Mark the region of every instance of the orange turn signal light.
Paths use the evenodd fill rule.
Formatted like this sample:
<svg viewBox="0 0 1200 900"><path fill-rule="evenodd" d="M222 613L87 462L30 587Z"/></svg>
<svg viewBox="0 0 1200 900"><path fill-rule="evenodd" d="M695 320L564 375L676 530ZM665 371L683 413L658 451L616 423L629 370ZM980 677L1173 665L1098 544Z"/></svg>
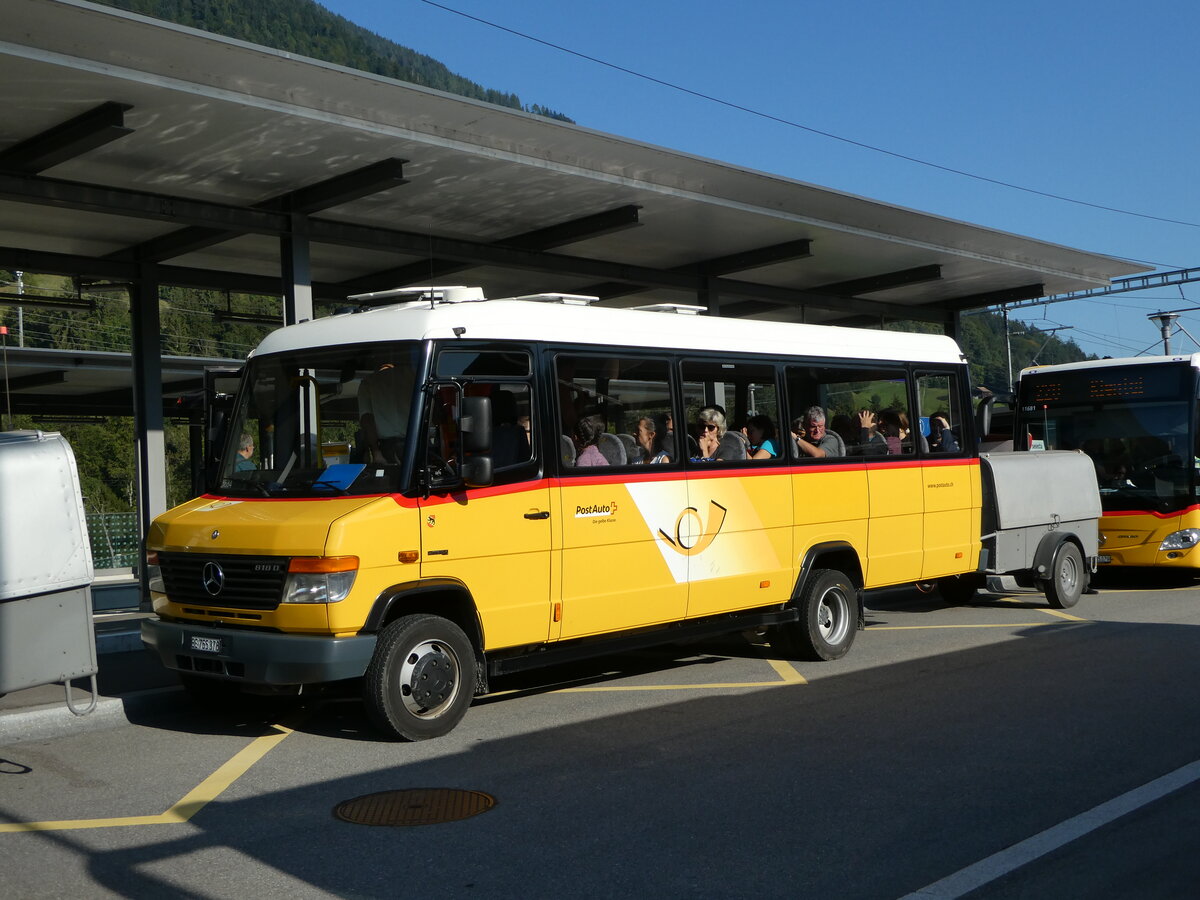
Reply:
<svg viewBox="0 0 1200 900"><path fill-rule="evenodd" d="M398 551L397 558L400 563L409 564L417 562L420 557L419 551L411 550L406 551Z"/></svg>
<svg viewBox="0 0 1200 900"><path fill-rule="evenodd" d="M360 559L356 556L342 556L340 557L301 557L293 558L290 562L288 571L295 573L332 573L358 570Z"/></svg>

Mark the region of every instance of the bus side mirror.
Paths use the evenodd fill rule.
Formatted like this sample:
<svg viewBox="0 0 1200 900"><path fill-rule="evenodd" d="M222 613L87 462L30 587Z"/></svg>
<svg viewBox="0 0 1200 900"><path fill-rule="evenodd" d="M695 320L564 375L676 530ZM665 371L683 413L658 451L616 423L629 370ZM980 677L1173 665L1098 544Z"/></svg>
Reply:
<svg viewBox="0 0 1200 900"><path fill-rule="evenodd" d="M976 424L976 433L979 439L985 439L991 432L992 405L997 397L993 394L988 394L981 397L976 408L975 414Z"/></svg>
<svg viewBox="0 0 1200 900"><path fill-rule="evenodd" d="M491 449L491 401L489 397L472 396L462 398L462 412L460 426L464 452L474 454L487 454Z"/></svg>

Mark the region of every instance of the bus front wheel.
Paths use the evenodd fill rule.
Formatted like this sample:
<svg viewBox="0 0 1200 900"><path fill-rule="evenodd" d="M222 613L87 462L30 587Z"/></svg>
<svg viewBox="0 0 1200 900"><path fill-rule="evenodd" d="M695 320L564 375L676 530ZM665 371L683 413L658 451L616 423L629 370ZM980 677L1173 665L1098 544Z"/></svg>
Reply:
<svg viewBox="0 0 1200 900"><path fill-rule="evenodd" d="M1087 576L1082 555L1078 547L1070 541L1063 541L1055 551L1051 567L1050 576L1041 585L1052 608L1065 609L1076 605L1084 589Z"/></svg>
<svg viewBox="0 0 1200 900"><path fill-rule="evenodd" d="M428 614L402 616L383 629L363 680L363 695L368 715L375 726L388 735L412 742L446 735L462 720L473 698L475 681L474 655L471 643L461 628L449 620Z"/></svg>
<svg viewBox="0 0 1200 900"><path fill-rule="evenodd" d="M796 603L801 620L793 624L774 627L770 644L787 655L804 660L825 661L839 659L847 654L855 638L858 622L858 610L857 591L844 573L833 568L813 571Z"/></svg>

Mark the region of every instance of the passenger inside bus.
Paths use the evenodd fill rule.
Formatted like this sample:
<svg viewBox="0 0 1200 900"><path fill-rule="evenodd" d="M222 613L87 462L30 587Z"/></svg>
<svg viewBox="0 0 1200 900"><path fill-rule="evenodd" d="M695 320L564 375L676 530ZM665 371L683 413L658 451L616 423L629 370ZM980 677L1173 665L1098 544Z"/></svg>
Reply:
<svg viewBox="0 0 1200 900"><path fill-rule="evenodd" d="M836 432L828 431L826 427L826 415L822 407L815 405L808 408L803 417L793 420L792 432L797 448L802 455L812 458L840 457L846 455L845 445L841 436Z"/></svg>
<svg viewBox="0 0 1200 900"><path fill-rule="evenodd" d="M735 432L728 432L724 409L716 406L706 406L698 412L697 431L698 456L693 459L697 461L741 461L748 459L747 446L744 437Z"/></svg>
<svg viewBox="0 0 1200 900"><path fill-rule="evenodd" d="M358 408L364 440L374 462L398 463L403 450L413 384L411 371L404 367L398 367L390 361L382 361L374 372L363 378L358 390Z"/></svg>
<svg viewBox="0 0 1200 900"><path fill-rule="evenodd" d="M748 457L754 460L761 460L778 458L780 454L775 441L775 425L767 415L752 415L747 421L743 433L749 442Z"/></svg>
<svg viewBox="0 0 1200 900"><path fill-rule="evenodd" d="M664 463L670 462L670 456L664 449L657 425L652 416L641 416L637 422L635 439L640 450L640 457L628 460L633 463L645 464Z"/></svg>
<svg viewBox="0 0 1200 900"><path fill-rule="evenodd" d="M603 423L595 416L584 416L577 421L573 434L573 440L576 451L576 455L574 463L575 467L606 466L610 464L598 446L598 441L602 431Z"/></svg>

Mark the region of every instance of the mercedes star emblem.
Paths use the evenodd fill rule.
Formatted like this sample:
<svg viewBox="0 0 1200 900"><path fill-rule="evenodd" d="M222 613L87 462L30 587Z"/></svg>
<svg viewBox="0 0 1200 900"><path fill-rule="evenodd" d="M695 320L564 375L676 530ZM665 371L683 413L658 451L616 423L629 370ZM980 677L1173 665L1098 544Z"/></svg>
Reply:
<svg viewBox="0 0 1200 900"><path fill-rule="evenodd" d="M202 582L205 589L208 594L215 597L220 594L224 586L225 576L223 571L218 563L210 561L205 564L202 571Z"/></svg>

